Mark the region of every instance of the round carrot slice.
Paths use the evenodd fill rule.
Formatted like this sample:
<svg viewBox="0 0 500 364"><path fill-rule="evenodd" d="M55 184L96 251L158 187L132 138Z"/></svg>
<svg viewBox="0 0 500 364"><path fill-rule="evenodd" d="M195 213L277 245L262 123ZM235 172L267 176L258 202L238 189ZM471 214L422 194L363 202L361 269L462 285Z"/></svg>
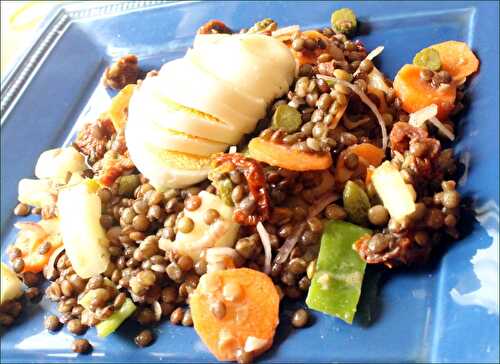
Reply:
<svg viewBox="0 0 500 364"><path fill-rule="evenodd" d="M264 162L273 166L277 166L291 170L297 171L322 170L331 167L332 161L330 153L315 153L303 152L284 145L271 142L258 137L259 138L253 138L248 145L250 157L259 161Z"/></svg>
<svg viewBox="0 0 500 364"><path fill-rule="evenodd" d="M305 49L301 51L295 51L292 47L292 51L296 59L299 63L299 65L306 64L312 64L316 63L317 57L321 54L325 52L325 50L317 48L311 51ZM328 39L326 36L315 30L303 31L303 35L307 38L313 39L313 40L317 41L321 39L328 44ZM291 46L291 41L290 44Z"/></svg>
<svg viewBox="0 0 500 364"><path fill-rule="evenodd" d="M345 165L345 157L350 153L356 154L359 158L360 162L358 168L364 173L370 165L376 167L381 164L385 156L385 154L383 150L370 143L361 143L349 147L341 152L337 160L335 174L337 181L343 183L350 179L354 172L354 171L348 169Z"/></svg>
<svg viewBox="0 0 500 364"><path fill-rule="evenodd" d="M442 68L450 74L454 80L460 80L476 72L479 66L479 61L467 44L463 42L455 41L447 41L429 47L438 51L441 60Z"/></svg>
<svg viewBox="0 0 500 364"><path fill-rule="evenodd" d="M250 352L255 356L259 355L271 347L277 325L279 321L279 296L271 279L266 275L258 271L246 268L240 268L208 273L202 276L196 290L190 297L190 305L194 327L200 338L218 360L225 361L234 361L239 350Z"/></svg>
<svg viewBox="0 0 500 364"><path fill-rule="evenodd" d="M434 103L438 106L438 112L437 117L441 120L445 119L453 108L456 96L456 88L453 84L446 87L433 88L430 83L421 79L420 74L421 68L417 66L407 64L402 67L396 76L393 85L397 95L401 100L403 109L409 113L415 112Z"/></svg>

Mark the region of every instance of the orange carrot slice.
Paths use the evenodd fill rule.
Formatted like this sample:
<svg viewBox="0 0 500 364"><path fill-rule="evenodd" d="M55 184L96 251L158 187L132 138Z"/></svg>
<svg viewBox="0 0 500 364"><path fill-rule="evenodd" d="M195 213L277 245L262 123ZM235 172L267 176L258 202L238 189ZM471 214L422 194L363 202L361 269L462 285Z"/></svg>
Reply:
<svg viewBox="0 0 500 364"><path fill-rule="evenodd" d="M316 63L317 57L321 54L326 50L317 48L312 51L307 50L297 51L291 49L296 59L300 65L305 64L312 64ZM321 39L328 43L328 38L324 35L315 30L309 30L302 33L306 38L317 40ZM291 42L289 44L291 47Z"/></svg>
<svg viewBox="0 0 500 364"><path fill-rule="evenodd" d="M443 121L454 107L454 103L456 96L456 87L453 85L443 88L434 88L427 82L420 78L420 72L421 68L417 66L407 64L402 67L396 76L393 85L397 95L401 100L403 109L408 113L412 113L432 104L438 105L438 112L437 117Z"/></svg>
<svg viewBox="0 0 500 364"><path fill-rule="evenodd" d="M297 171L320 170L330 168L332 161L330 153L315 153L303 152L284 145L275 143L259 138L253 138L250 142L248 146L250 157L259 161L264 162L273 166L278 166L287 169Z"/></svg>
<svg viewBox="0 0 500 364"><path fill-rule="evenodd" d="M454 80L460 80L476 72L479 66L479 61L467 44L463 42L455 41L447 41L429 47L435 49L439 53L442 65L442 69L448 72Z"/></svg>
<svg viewBox="0 0 500 364"><path fill-rule="evenodd" d="M59 235L53 234L53 231L48 230L54 226L53 220L45 220L40 223L28 223L33 225L33 229L40 229L41 234L28 235L24 238L16 240L15 246L21 250L21 256L24 262L24 267L23 272L31 272L36 273L42 271L44 267L48 262L50 257L54 251L62 245L62 241ZM39 249L45 242L50 242L50 248L44 254L40 254ZM43 228L40 224L44 223Z"/></svg>
<svg viewBox="0 0 500 364"><path fill-rule="evenodd" d="M116 130L122 129L125 125L127 119L128 113L128 107L130 99L135 89L136 85L134 84L129 84L122 89L115 97L113 97L109 111L109 116Z"/></svg>
<svg viewBox="0 0 500 364"><path fill-rule="evenodd" d="M337 162L335 173L336 180L343 183L350 179L354 172L354 171L348 169L345 165L345 158L349 153L353 153L358 156L360 161L357 172L364 174L368 166L376 166L380 165L386 155L383 150L370 143L361 143L349 147L340 153Z"/></svg>
<svg viewBox="0 0 500 364"><path fill-rule="evenodd" d="M190 298L190 306L195 330L205 344L218 360L225 361L234 361L239 350L250 351L255 357L271 347L277 325L279 321L279 295L271 279L265 274L258 271L246 268L239 268L213 272L203 275L197 288Z"/></svg>

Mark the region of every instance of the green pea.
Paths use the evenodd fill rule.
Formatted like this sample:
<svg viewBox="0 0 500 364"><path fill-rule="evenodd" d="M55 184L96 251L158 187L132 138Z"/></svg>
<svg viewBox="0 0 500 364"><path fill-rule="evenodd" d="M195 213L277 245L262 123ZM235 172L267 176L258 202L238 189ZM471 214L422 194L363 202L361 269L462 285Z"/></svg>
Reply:
<svg viewBox="0 0 500 364"><path fill-rule="evenodd" d="M276 30L277 28L277 23L273 20L269 18L266 18L256 23L249 29L247 33L261 33L267 30L272 31Z"/></svg>
<svg viewBox="0 0 500 364"><path fill-rule="evenodd" d="M302 121L300 112L294 108L286 104L282 104L277 107L272 118L271 128L275 130L282 129L289 133L292 133L296 131L300 128Z"/></svg>
<svg viewBox="0 0 500 364"><path fill-rule="evenodd" d="M368 222L368 211L370 208L370 202L368 197L363 188L354 182L348 181L344 187L343 196L343 200L344 208L348 215L349 220L359 225L366 225Z"/></svg>
<svg viewBox="0 0 500 364"><path fill-rule="evenodd" d="M225 204L229 206L233 206L233 201L231 196L233 188L233 184L229 178L225 178L218 181L214 182L217 192L217 194Z"/></svg>
<svg viewBox="0 0 500 364"><path fill-rule="evenodd" d="M342 8L332 13L331 18L331 26L333 30L340 33L349 34L354 32L357 26L357 19L355 14L352 9L346 8Z"/></svg>
<svg viewBox="0 0 500 364"><path fill-rule="evenodd" d="M126 175L119 178L118 194L121 196L132 196L134 192L134 191L140 184L140 180L138 175Z"/></svg>
<svg viewBox="0 0 500 364"><path fill-rule="evenodd" d="M441 68L441 62L439 54L435 49L431 48L425 48L416 54L413 60L413 64L423 68L428 69L432 71L439 71Z"/></svg>

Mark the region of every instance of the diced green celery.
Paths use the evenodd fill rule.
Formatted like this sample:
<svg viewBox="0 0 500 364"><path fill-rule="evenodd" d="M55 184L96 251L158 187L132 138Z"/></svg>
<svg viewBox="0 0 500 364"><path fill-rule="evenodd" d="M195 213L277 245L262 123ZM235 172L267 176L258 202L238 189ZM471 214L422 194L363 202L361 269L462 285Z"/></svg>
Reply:
<svg viewBox="0 0 500 364"><path fill-rule="evenodd" d="M321 245L316 268L316 272L313 277L306 301L309 308L335 316L350 324L353 320L360 295L366 264L352 248L354 242L364 235L371 234L370 230L347 222L332 220L326 226L321 241Z"/></svg>
<svg viewBox="0 0 500 364"><path fill-rule="evenodd" d="M118 311L114 312L110 317L96 325L97 332L99 337L105 337L109 335L115 331L127 318L133 314L136 309L136 306L130 298L127 298L123 304Z"/></svg>

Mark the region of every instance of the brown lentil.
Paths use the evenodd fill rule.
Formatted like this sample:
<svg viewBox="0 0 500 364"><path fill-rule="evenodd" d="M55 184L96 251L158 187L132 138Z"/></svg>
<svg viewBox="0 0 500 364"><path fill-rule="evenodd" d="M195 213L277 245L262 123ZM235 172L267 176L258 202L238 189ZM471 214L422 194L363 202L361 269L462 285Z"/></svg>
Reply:
<svg viewBox="0 0 500 364"><path fill-rule="evenodd" d="M29 206L23 203L18 203L14 209L14 214L17 216L26 216L30 213L30 209Z"/></svg>
<svg viewBox="0 0 500 364"><path fill-rule="evenodd" d="M191 309L187 309L184 314L184 316L181 322L182 326L193 326L193 322L192 317L190 310Z"/></svg>
<svg viewBox="0 0 500 364"><path fill-rule="evenodd" d="M213 224L219 217L220 216L218 211L214 209L209 209L204 212L203 219L206 224L209 225Z"/></svg>
<svg viewBox="0 0 500 364"><path fill-rule="evenodd" d="M182 321L184 316L184 310L182 307L178 307L172 312L170 318L170 322L175 325L177 325L181 324Z"/></svg>
<svg viewBox="0 0 500 364"><path fill-rule="evenodd" d="M296 310L293 315L291 323L296 328L301 328L307 325L309 319L309 315L307 311L306 310L301 308L301 309Z"/></svg>
<svg viewBox="0 0 500 364"><path fill-rule="evenodd" d="M344 220L347 216L347 214L345 210L341 206L334 204L330 204L325 210L325 214L328 219Z"/></svg>
<svg viewBox="0 0 500 364"><path fill-rule="evenodd" d="M389 219L389 214L386 208L382 205L375 205L368 210L368 218L370 222L374 225L381 226L387 224L387 223Z"/></svg>
<svg viewBox="0 0 500 364"><path fill-rule="evenodd" d="M146 216L141 214L134 217L132 221L132 225L135 230L143 232L147 230L148 230L150 224L148 218L147 220Z"/></svg>
<svg viewBox="0 0 500 364"><path fill-rule="evenodd" d="M289 261L287 269L294 274L300 274L305 272L307 267L307 263L304 259L300 258L294 258Z"/></svg>
<svg viewBox="0 0 500 364"><path fill-rule="evenodd" d="M185 272L186 272L192 269L194 263L192 258L188 256L184 256L184 254L182 257L181 255L177 261L177 264L182 271Z"/></svg>
<svg viewBox="0 0 500 364"><path fill-rule="evenodd" d="M62 325L61 324L58 317L54 315L50 315L45 318L44 325L47 330L54 332L60 329Z"/></svg>
<svg viewBox="0 0 500 364"><path fill-rule="evenodd" d="M77 353L81 354L85 354L89 352L92 348L92 347L88 340L86 339L82 339L78 338L80 339L75 339L72 344L72 350Z"/></svg>
<svg viewBox="0 0 500 364"><path fill-rule="evenodd" d="M148 329L141 331L134 339L134 341L138 347L146 347L150 345L153 341L154 340L154 336L152 331Z"/></svg>
<svg viewBox="0 0 500 364"><path fill-rule="evenodd" d="M15 259L14 260L12 265L14 272L19 273L21 273L23 270L25 266L24 260L20 257Z"/></svg>
<svg viewBox="0 0 500 364"><path fill-rule="evenodd" d="M73 319L69 321L68 321L67 325L68 331L76 335L80 335L84 333L86 329L86 325L82 325L81 321L78 319Z"/></svg>
<svg viewBox="0 0 500 364"><path fill-rule="evenodd" d="M194 211L198 209L201 205L202 201L200 197L196 195L192 195L194 196L190 196L185 202L185 208L189 211Z"/></svg>
<svg viewBox="0 0 500 364"><path fill-rule="evenodd" d="M182 271L176 263L172 262L167 266L166 271L167 274L170 279L176 282L180 281L180 280L182 276Z"/></svg>

